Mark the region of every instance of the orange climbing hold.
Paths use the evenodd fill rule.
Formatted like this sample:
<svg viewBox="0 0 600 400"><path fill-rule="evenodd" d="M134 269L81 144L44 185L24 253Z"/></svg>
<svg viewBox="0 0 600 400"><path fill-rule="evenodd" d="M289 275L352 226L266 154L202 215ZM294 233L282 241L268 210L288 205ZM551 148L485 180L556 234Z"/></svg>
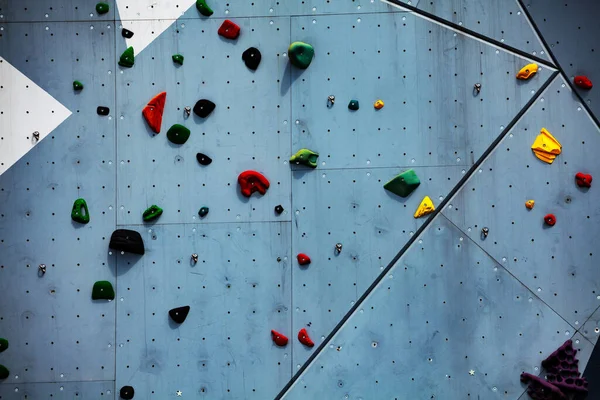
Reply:
<svg viewBox="0 0 600 400"><path fill-rule="evenodd" d="M157 95L152 99L148 103L144 108L142 113L144 117L148 123L151 129L156 133L160 133L162 121L163 114L166 101L167 92L162 92Z"/></svg>
<svg viewBox="0 0 600 400"><path fill-rule="evenodd" d="M561 154L562 145L558 141L549 131L544 128L543 127L531 147L536 157L541 160L547 163L552 164L557 155Z"/></svg>
<svg viewBox="0 0 600 400"><path fill-rule="evenodd" d="M299 331L298 335L298 339L300 342L308 347L313 347L314 343L309 336L308 333L305 328L303 328Z"/></svg>
<svg viewBox="0 0 600 400"><path fill-rule="evenodd" d="M258 191L260 194L264 195L269 187L270 184L266 177L258 172L250 170L248 170L241 173L238 177L238 182L240 186L242 194L246 197L250 197L254 192Z"/></svg>
<svg viewBox="0 0 600 400"><path fill-rule="evenodd" d="M518 78L516 79L526 80L530 78L535 74L537 73L538 69L539 68L537 64L533 63L527 65L520 69L516 76Z"/></svg>
<svg viewBox="0 0 600 400"><path fill-rule="evenodd" d="M525 203L526 208L530 210L534 208L535 202L532 198L531 200L527 200Z"/></svg>
<svg viewBox="0 0 600 400"><path fill-rule="evenodd" d="M282 346L280 347L286 346L288 342L288 338L284 335L274 330L271 330L271 335L273 342L278 346Z"/></svg>

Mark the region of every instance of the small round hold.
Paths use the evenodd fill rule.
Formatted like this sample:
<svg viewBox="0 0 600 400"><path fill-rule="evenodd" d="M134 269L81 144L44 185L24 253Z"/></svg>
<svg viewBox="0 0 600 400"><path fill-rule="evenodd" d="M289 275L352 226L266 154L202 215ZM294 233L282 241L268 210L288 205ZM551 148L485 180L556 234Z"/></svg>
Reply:
<svg viewBox="0 0 600 400"><path fill-rule="evenodd" d="M201 207L198 213L199 216L203 218L204 217L209 213L209 208L207 207Z"/></svg>
<svg viewBox="0 0 600 400"><path fill-rule="evenodd" d="M279 214L283 213L284 209L282 206L283 205L277 205L274 210L276 214L281 215Z"/></svg>
<svg viewBox="0 0 600 400"><path fill-rule="evenodd" d="M337 254L340 254L342 250L343 245L341 243L337 243L335 246L335 251L336 249Z"/></svg>
<svg viewBox="0 0 600 400"><path fill-rule="evenodd" d="M484 239L488 236L489 232L489 228L485 227L483 229L482 227L481 234L482 238Z"/></svg>
<svg viewBox="0 0 600 400"><path fill-rule="evenodd" d="M206 155L202 153L197 153L197 157L196 155L197 160L201 165L206 166L207 166L212 163L212 159Z"/></svg>
<svg viewBox="0 0 600 400"><path fill-rule="evenodd" d="M126 400L130 400L134 398L134 388L131 386L123 386L120 390L120 396L121 398Z"/></svg>
<svg viewBox="0 0 600 400"><path fill-rule="evenodd" d="M194 263L197 263L198 261L198 256L199 258L198 254L195 253L191 255L191 258Z"/></svg>
<svg viewBox="0 0 600 400"><path fill-rule="evenodd" d="M546 224L550 226L554 226L556 223L556 217L552 214L547 214L544 218L545 225Z"/></svg>
<svg viewBox="0 0 600 400"><path fill-rule="evenodd" d="M252 70L256 70L260 64L262 56L258 49L254 47L251 47L244 51L242 55L242 59L247 67Z"/></svg>
<svg viewBox="0 0 600 400"><path fill-rule="evenodd" d="M380 99L375 101L374 106L375 109L378 110L382 109L384 107L384 103L383 100Z"/></svg>

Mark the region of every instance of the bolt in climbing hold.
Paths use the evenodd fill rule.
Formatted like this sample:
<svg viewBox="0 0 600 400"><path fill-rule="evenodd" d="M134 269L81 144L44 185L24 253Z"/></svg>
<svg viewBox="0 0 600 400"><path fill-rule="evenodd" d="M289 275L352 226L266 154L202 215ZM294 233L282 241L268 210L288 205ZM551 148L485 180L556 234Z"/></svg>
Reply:
<svg viewBox="0 0 600 400"><path fill-rule="evenodd" d="M84 86L83 85L80 81L75 80L73 83L73 88L76 92L77 91L83 90Z"/></svg>
<svg viewBox="0 0 600 400"><path fill-rule="evenodd" d="M583 173L582 172L578 172L575 177L576 183L578 187L590 188L591 187L592 179L592 175Z"/></svg>
<svg viewBox="0 0 600 400"><path fill-rule="evenodd" d="M308 333L305 328L302 328L298 333L298 339L300 342L308 347L313 347L314 343L309 336Z"/></svg>
<svg viewBox="0 0 600 400"><path fill-rule="evenodd" d="M258 49L254 47L251 47L244 51L242 55L242 59L245 63L246 67L252 70L256 70L260 64L262 56Z"/></svg>
<svg viewBox="0 0 600 400"><path fill-rule="evenodd" d="M358 100L351 100L348 105L348 109L354 111L358 110L359 108L359 104Z"/></svg>
<svg viewBox="0 0 600 400"><path fill-rule="evenodd" d="M200 165L206 166L210 165L212 163L212 159L208 156L202 153L197 153L197 154L196 158Z"/></svg>
<svg viewBox="0 0 600 400"><path fill-rule="evenodd" d="M211 101L206 99L202 99L198 101L197 102L193 109L194 113L198 116L202 118L206 118L215 109L216 105Z"/></svg>
<svg viewBox="0 0 600 400"><path fill-rule="evenodd" d="M592 81L588 78L585 76L575 76L574 79L574 83L577 87L588 90L592 88L593 86Z"/></svg>
<svg viewBox="0 0 600 400"><path fill-rule="evenodd" d="M526 80L530 78L535 74L537 73L538 69L538 65L534 63L530 63L532 64L528 64L519 70L516 76L518 80L519 79Z"/></svg>
<svg viewBox="0 0 600 400"><path fill-rule="evenodd" d="M401 197L408 197L420 184L420 180L412 168L408 170L403 172L395 177L389 181L384 185L384 189L385 189Z"/></svg>
<svg viewBox="0 0 600 400"><path fill-rule="evenodd" d="M342 243L337 243L335 246L335 250L337 254L340 254L342 250L342 246L343 247Z"/></svg>
<svg viewBox="0 0 600 400"><path fill-rule="evenodd" d="M0 353L4 351L9 347L9 343L8 340L4 339L5 338L0 338Z"/></svg>
<svg viewBox="0 0 600 400"><path fill-rule="evenodd" d="M481 231L481 238L483 239L487 238L487 237L489 233L489 228L485 227L483 227Z"/></svg>
<svg viewBox="0 0 600 400"><path fill-rule="evenodd" d="M185 114L186 118L190 116L192 108L188 106L187 105L184 109Z"/></svg>
<svg viewBox="0 0 600 400"><path fill-rule="evenodd" d="M300 265L304 266L305 265L309 265L311 262L311 260L309 256L303 253L299 253L297 256L297 260L299 264Z"/></svg>
<svg viewBox="0 0 600 400"><path fill-rule="evenodd" d="M530 210L534 208L535 202L535 201L531 199L532 200L527 200L525 203L526 208Z"/></svg>
<svg viewBox="0 0 600 400"><path fill-rule="evenodd" d="M327 100L328 102L328 106L333 106L335 102L335 96L333 95L329 95Z"/></svg>
<svg viewBox="0 0 600 400"><path fill-rule="evenodd" d="M9 377L10 373L9 371L5 366L0 364L0 380L3 380Z"/></svg>
<svg viewBox="0 0 600 400"><path fill-rule="evenodd" d="M142 255L145 253L144 244L141 235L137 232L132 230L122 229L118 229L113 232L110 239L109 248L126 252Z"/></svg>
<svg viewBox="0 0 600 400"><path fill-rule="evenodd" d="M40 138L40 134L39 131L34 131L32 135L32 138L33 142L38 142Z"/></svg>
<svg viewBox="0 0 600 400"><path fill-rule="evenodd" d="M480 93L481 89L481 83L475 83L473 90L475 95Z"/></svg>
<svg viewBox="0 0 600 400"><path fill-rule="evenodd" d="M196 7L200 14L207 17L211 16L213 14L213 10L207 5L206 0L196 0Z"/></svg>
<svg viewBox="0 0 600 400"><path fill-rule="evenodd" d="M146 223L147 222L154 220L161 216L164 210L156 205L152 205L146 209L143 213L143 219Z"/></svg>
<svg viewBox="0 0 600 400"><path fill-rule="evenodd" d="M561 154L562 146L552 134L543 127L531 147L536 157L541 160L547 163L552 164L557 155Z"/></svg>
<svg viewBox="0 0 600 400"><path fill-rule="evenodd" d="M114 300L115 296L114 290L112 284L108 281L98 281L94 283L92 291L92 300Z"/></svg>
<svg viewBox="0 0 600 400"><path fill-rule="evenodd" d="M120 66L129 68L133 67L133 66L135 62L134 50L132 46L130 46L123 52L118 63Z"/></svg>
<svg viewBox="0 0 600 400"><path fill-rule="evenodd" d="M38 275L40 276L44 276L46 272L47 268L45 264L40 264L38 267Z"/></svg>
<svg viewBox="0 0 600 400"><path fill-rule="evenodd" d="M184 56L180 54L176 54L172 56L172 58L173 62L180 65L183 65L184 61Z"/></svg>
<svg viewBox="0 0 600 400"><path fill-rule="evenodd" d="M75 200L74 204L73 204L71 216L72 220L83 224L87 224L90 220L89 212L86 201L82 198L80 198Z"/></svg>
<svg viewBox="0 0 600 400"><path fill-rule="evenodd" d="M435 207L431 199L427 196L425 196L416 211L414 215L414 218L418 218L429 214L435 211Z"/></svg>
<svg viewBox="0 0 600 400"><path fill-rule="evenodd" d="M109 6L108 4L103 2L100 2L96 4L96 12L101 15L104 14L106 14L109 10Z"/></svg>
<svg viewBox="0 0 600 400"><path fill-rule="evenodd" d="M314 55L314 48L309 44L302 42L297 41L290 44L288 50L288 54L290 62L296 67L302 69L306 69L310 65Z"/></svg>
<svg viewBox="0 0 600 400"><path fill-rule="evenodd" d="M168 140L175 144L181 145L185 143L189 138L190 134L190 130L184 126L179 124L174 124L167 132L167 136Z"/></svg>
<svg viewBox="0 0 600 400"><path fill-rule="evenodd" d="M383 101L379 99L374 102L374 108L377 110L379 110L383 108L384 107L384 103Z"/></svg>
<svg viewBox="0 0 600 400"><path fill-rule="evenodd" d="M301 164L308 167L313 168L317 168L317 161L319 154L308 149L303 148L297 151L290 159L290 166L293 162L297 165Z"/></svg>
<svg viewBox="0 0 600 400"><path fill-rule="evenodd" d="M544 221L547 225L552 226L554 226L556 222L556 217L552 214L548 214L544 216Z"/></svg>
<svg viewBox="0 0 600 400"><path fill-rule="evenodd" d="M277 346L282 346L280 347L286 346L288 342L288 338L284 335L274 330L271 330L271 334L272 340Z"/></svg>
<svg viewBox="0 0 600 400"><path fill-rule="evenodd" d="M190 306L184 306L182 307L174 308L169 311L169 315L173 321L179 324L183 323L187 317L188 314L190 309Z"/></svg>
<svg viewBox="0 0 600 400"><path fill-rule="evenodd" d="M283 213L284 209L282 206L283 205L276 205L274 209L275 213L279 215Z"/></svg>
<svg viewBox="0 0 600 400"><path fill-rule="evenodd" d="M240 27L236 24L233 22L229 20L225 20L222 24L218 30L218 34L223 37L229 39L234 40L238 38L240 34Z"/></svg>
<svg viewBox="0 0 600 400"><path fill-rule="evenodd" d="M147 122L151 129L156 133L160 133L167 93L165 92L161 92L152 98L143 109L142 112L144 118Z"/></svg>
<svg viewBox="0 0 600 400"><path fill-rule="evenodd" d="M120 395L121 399L128 400L130 400L134 398L134 394L135 392L133 387L131 386L123 386L120 390Z"/></svg>
<svg viewBox="0 0 600 400"><path fill-rule="evenodd" d="M101 116L108 116L110 112L110 109L107 107L102 106L98 106L97 109L97 114Z"/></svg>
<svg viewBox="0 0 600 400"><path fill-rule="evenodd" d="M128 39L133 37L134 33L128 29L122 28L121 34L123 35L121 36Z"/></svg>
<svg viewBox="0 0 600 400"><path fill-rule="evenodd" d="M199 258L198 254L195 253L191 255L191 258L194 264L198 262L198 256Z"/></svg>
<svg viewBox="0 0 600 400"><path fill-rule="evenodd" d="M240 186L242 194L246 197L250 197L254 192L258 191L263 196L269 188L270 184L266 177L258 172L250 170L248 170L241 173L238 177L238 182Z"/></svg>
<svg viewBox="0 0 600 400"><path fill-rule="evenodd" d="M204 217L209 213L209 208L204 206L202 207L201 207L198 213L199 216L203 218Z"/></svg>

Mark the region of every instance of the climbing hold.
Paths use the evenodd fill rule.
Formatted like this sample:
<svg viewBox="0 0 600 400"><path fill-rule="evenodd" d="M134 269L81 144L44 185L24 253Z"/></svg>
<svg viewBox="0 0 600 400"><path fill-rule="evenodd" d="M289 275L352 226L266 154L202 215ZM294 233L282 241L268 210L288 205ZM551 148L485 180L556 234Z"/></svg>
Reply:
<svg viewBox="0 0 600 400"><path fill-rule="evenodd" d="M128 39L133 37L134 33L131 31L125 28L122 28L121 34L123 35L121 36Z"/></svg>
<svg viewBox="0 0 600 400"><path fill-rule="evenodd" d="M418 218L429 214L435 211L435 207L431 199L427 196L425 196L416 211L414 215L414 218Z"/></svg>
<svg viewBox="0 0 600 400"><path fill-rule="evenodd" d="M335 96L333 95L329 95L327 100L328 104L328 108L330 106L332 107L334 105L335 101Z"/></svg>
<svg viewBox="0 0 600 400"><path fill-rule="evenodd" d="M123 386L120 390L120 397L125 400L130 400L134 398L134 394L135 392L133 387L131 386Z"/></svg>
<svg viewBox="0 0 600 400"><path fill-rule="evenodd" d="M577 87L588 90L592 88L593 86L592 81L588 78L585 76L575 76L574 79L574 83Z"/></svg>
<svg viewBox="0 0 600 400"><path fill-rule="evenodd" d="M103 2L100 2L96 4L96 12L101 15L104 14L106 14L109 10L109 6L108 4Z"/></svg>
<svg viewBox="0 0 600 400"><path fill-rule="evenodd" d="M542 361L542 366L547 373L546 376L547 381L561 390L568 395L572 393L579 392L579 394L587 394L588 390L588 383L585 377L580 378L578 367L579 360L576 358L577 350L573 348L571 339L569 339L548 357ZM578 395L574 398L580 398Z"/></svg>
<svg viewBox="0 0 600 400"><path fill-rule="evenodd" d="M38 142L40 138L40 136L39 131L34 131L32 134L33 138L32 136L32 141L34 142Z"/></svg>
<svg viewBox="0 0 600 400"><path fill-rule="evenodd" d="M591 186L592 181L592 177L590 174L586 174L581 172L578 172L575 177L577 186L581 187L590 188Z"/></svg>
<svg viewBox="0 0 600 400"><path fill-rule="evenodd" d="M160 133L164 109L166 101L167 92L161 92L152 98L143 109L142 114L145 119L152 130L156 133Z"/></svg>
<svg viewBox="0 0 600 400"><path fill-rule="evenodd" d="M487 227L483 227L481 231L481 238L483 239L487 238L487 237L489 234L489 228Z"/></svg>
<svg viewBox="0 0 600 400"><path fill-rule="evenodd" d="M4 339L5 338L0 338L0 353L4 351L9 347L9 343L8 340Z"/></svg>
<svg viewBox="0 0 600 400"><path fill-rule="evenodd" d="M107 107L102 106L98 106L97 109L97 114L101 116L105 116L109 115L110 111L111 110Z"/></svg>
<svg viewBox="0 0 600 400"><path fill-rule="evenodd" d="M355 111L359 109L359 104L358 100L351 100L348 105L348 109Z"/></svg>
<svg viewBox="0 0 600 400"><path fill-rule="evenodd" d="M254 192L258 191L260 194L264 195L269 187L270 184L266 177L258 172L250 170L248 170L241 173L238 177L238 182L240 186L242 194L246 197L250 197Z"/></svg>
<svg viewBox="0 0 600 400"><path fill-rule="evenodd" d="M213 14L213 10L207 5L206 0L196 0L196 7L199 12L204 16L208 17L212 15Z"/></svg>
<svg viewBox="0 0 600 400"><path fill-rule="evenodd" d="M237 39L240 34L240 28L238 25L231 21L226 19L222 24L218 30L219 35L232 40Z"/></svg>
<svg viewBox="0 0 600 400"><path fill-rule="evenodd" d="M274 330L271 330L271 335L273 342L277 345L282 347L287 345L288 341L288 338L284 335Z"/></svg>
<svg viewBox="0 0 600 400"><path fill-rule="evenodd" d="M76 92L77 91L83 90L84 86L83 85L80 81L75 80L73 83L73 88Z"/></svg>
<svg viewBox="0 0 600 400"><path fill-rule="evenodd" d="M191 114L191 109L192 111L191 107L188 106L184 107L184 109L185 117L188 118Z"/></svg>
<svg viewBox="0 0 600 400"><path fill-rule="evenodd" d="M403 172L395 177L389 181L384 185L384 189L385 189L401 197L406 197L412 193L420 184L420 180L412 168L408 170Z"/></svg>
<svg viewBox="0 0 600 400"><path fill-rule="evenodd" d="M552 214L548 214L544 216L544 221L547 225L552 226L554 226L556 222L556 217Z"/></svg>
<svg viewBox="0 0 600 400"><path fill-rule="evenodd" d="M98 281L94 283L92 291L92 299L95 300L103 299L104 300L114 300L115 296L114 290L112 284L108 281Z"/></svg>
<svg viewBox="0 0 600 400"><path fill-rule="evenodd" d="M298 165L302 164L308 167L315 168L317 167L317 159L319 154L308 149L303 148L297 151L290 159L290 166L292 162Z"/></svg>
<svg viewBox="0 0 600 400"><path fill-rule="evenodd" d="M557 155L561 153L562 146L557 140L557 139L553 137L551 133L544 128L543 127L531 147L533 152L537 158L547 163L552 164Z"/></svg>
<svg viewBox="0 0 600 400"><path fill-rule="evenodd" d="M261 62L261 53L256 47L251 47L244 51L242 55L242 59L245 63L246 67L252 70L256 70Z"/></svg>
<svg viewBox="0 0 600 400"><path fill-rule="evenodd" d="M309 265L311 262L311 260L309 256L303 253L299 253L297 256L298 263L303 266L305 265Z"/></svg>
<svg viewBox="0 0 600 400"><path fill-rule="evenodd" d="M9 377L10 373L9 371L5 366L0 364L0 380L3 380Z"/></svg>
<svg viewBox="0 0 600 400"><path fill-rule="evenodd" d="M482 83L475 83L474 86L473 91L475 95L479 94L481 90L482 85L480 84Z"/></svg>
<svg viewBox="0 0 600 400"><path fill-rule="evenodd" d="M343 246L342 243L337 243L335 246L335 250L337 254L340 254L342 250Z"/></svg>
<svg viewBox="0 0 600 400"><path fill-rule="evenodd" d="M314 55L314 48L309 44L300 41L291 43L288 49L288 54L290 62L296 67L302 69L306 69L310 65Z"/></svg>
<svg viewBox="0 0 600 400"><path fill-rule="evenodd" d="M137 232L132 230L122 229L118 229L113 232L110 239L109 248L126 252L142 255L145 253L144 244L141 235Z"/></svg>
<svg viewBox="0 0 600 400"><path fill-rule="evenodd" d="M209 208L204 206L202 207L201 207L198 213L199 216L201 217L205 217L209 212Z"/></svg>
<svg viewBox="0 0 600 400"><path fill-rule="evenodd" d="M123 52L118 63L120 66L130 68L134 66L135 60L134 51L133 47L130 46Z"/></svg>
<svg viewBox="0 0 600 400"><path fill-rule="evenodd" d="M172 58L173 62L180 65L183 65L184 61L184 56L180 54L176 54L172 56Z"/></svg>
<svg viewBox="0 0 600 400"><path fill-rule="evenodd" d="M382 109L384 106L384 102L381 100L376 100L374 104L374 108L378 110Z"/></svg>
<svg viewBox="0 0 600 400"><path fill-rule="evenodd" d="M299 331L298 335L298 339L300 342L308 347L313 347L314 345L314 343L310 338L305 328L303 328Z"/></svg>
<svg viewBox="0 0 600 400"><path fill-rule="evenodd" d="M566 396L561 392L559 388L539 377L525 372L520 374L520 381L526 384L529 384L528 393L532 399L538 399L542 400L546 399L551 400L566 400Z"/></svg>
<svg viewBox="0 0 600 400"><path fill-rule="evenodd" d="M202 153L197 153L197 157L196 155L197 160L201 165L206 166L210 165L212 163L212 159L206 155Z"/></svg>
<svg viewBox="0 0 600 400"><path fill-rule="evenodd" d="M200 99L195 105L193 109L194 113L198 116L202 118L205 118L215 109L216 105L212 101L205 99Z"/></svg>
<svg viewBox="0 0 600 400"><path fill-rule="evenodd" d="M526 208L530 210L534 208L535 202L534 200L527 200L525 203Z"/></svg>
<svg viewBox="0 0 600 400"><path fill-rule="evenodd" d="M197 253L194 253L191 255L191 259L194 264L196 264L198 261L199 257Z"/></svg>
<svg viewBox="0 0 600 400"><path fill-rule="evenodd" d="M175 144L183 145L189 138L190 134L190 130L184 126L179 124L174 124L167 132L167 136L168 140Z"/></svg>
<svg viewBox="0 0 600 400"><path fill-rule="evenodd" d="M75 200L74 204L73 204L71 216L72 220L83 224L87 224L90 220L88 208L86 201L82 198L80 198Z"/></svg>
<svg viewBox="0 0 600 400"><path fill-rule="evenodd" d="M48 267L44 264L40 264L38 267L38 276L44 276L46 272L47 268Z"/></svg>
<svg viewBox="0 0 600 400"><path fill-rule="evenodd" d="M143 219L146 223L147 222L154 220L161 216L164 210L156 205L151 205L150 207L146 209L143 213Z"/></svg>
<svg viewBox="0 0 600 400"><path fill-rule="evenodd" d="M179 324L183 323L185 320L189 312L190 308L190 306L184 306L182 307L174 308L169 311L169 315L173 321Z"/></svg>
<svg viewBox="0 0 600 400"><path fill-rule="evenodd" d="M533 76L538 70L538 65L534 63L530 63L532 64L527 64L527 65L520 69L516 76L518 80L519 79L526 80Z"/></svg>
<svg viewBox="0 0 600 400"><path fill-rule="evenodd" d="M282 206L283 205L276 205L274 209L275 213L279 215L283 213L284 209Z"/></svg>

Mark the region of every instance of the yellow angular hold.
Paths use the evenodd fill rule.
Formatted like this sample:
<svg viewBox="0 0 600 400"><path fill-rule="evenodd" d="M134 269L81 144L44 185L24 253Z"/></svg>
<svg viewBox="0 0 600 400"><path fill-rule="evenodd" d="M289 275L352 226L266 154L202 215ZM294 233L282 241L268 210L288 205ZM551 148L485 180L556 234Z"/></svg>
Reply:
<svg viewBox="0 0 600 400"><path fill-rule="evenodd" d="M527 200L525 203L525 207L530 210L534 208L535 202L532 198L531 200Z"/></svg>
<svg viewBox="0 0 600 400"><path fill-rule="evenodd" d="M435 211L435 207L431 199L427 196L425 196L421 202L414 215L414 218L418 218L429 214Z"/></svg>
<svg viewBox="0 0 600 400"><path fill-rule="evenodd" d="M544 128L543 127L531 147L536 157L541 160L547 163L551 164L554 160L556 156L560 154L562 150L562 146L558 141L549 131Z"/></svg>
<svg viewBox="0 0 600 400"><path fill-rule="evenodd" d="M374 108L378 110L383 108L384 107L384 103L383 101L379 99L380 100L375 101L374 106Z"/></svg>
<svg viewBox="0 0 600 400"><path fill-rule="evenodd" d="M535 74L537 73L538 69L539 68L537 64L533 63L529 64L527 64L527 65L520 69L516 76L518 80L519 79L526 80L530 78Z"/></svg>

